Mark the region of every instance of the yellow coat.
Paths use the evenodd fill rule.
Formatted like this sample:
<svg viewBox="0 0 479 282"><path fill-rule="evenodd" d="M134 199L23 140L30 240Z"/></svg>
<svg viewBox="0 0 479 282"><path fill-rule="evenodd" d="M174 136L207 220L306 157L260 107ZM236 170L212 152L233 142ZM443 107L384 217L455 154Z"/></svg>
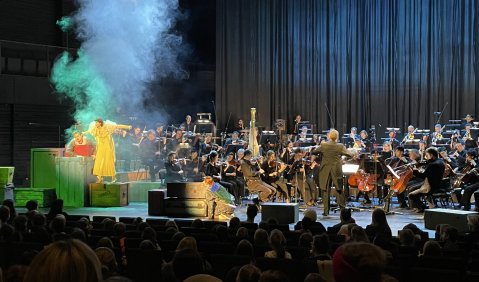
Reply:
<svg viewBox="0 0 479 282"><path fill-rule="evenodd" d="M127 125L107 124L105 123L104 125L98 128L94 126L86 132L89 133L95 138L96 144L96 153L94 165L93 170L93 174L99 176L110 176L114 178L116 177L115 163L116 159L115 154L115 146L114 141L112 137L112 133L117 129L128 129L131 127Z"/></svg>

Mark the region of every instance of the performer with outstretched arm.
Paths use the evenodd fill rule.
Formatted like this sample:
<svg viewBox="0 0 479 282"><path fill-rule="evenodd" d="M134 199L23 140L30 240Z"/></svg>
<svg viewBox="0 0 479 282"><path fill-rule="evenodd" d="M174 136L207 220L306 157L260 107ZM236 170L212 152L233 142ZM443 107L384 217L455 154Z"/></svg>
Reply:
<svg viewBox="0 0 479 282"><path fill-rule="evenodd" d="M97 183L102 183L104 175L112 177L112 182L116 182L115 157L115 148L114 141L112 137L113 132L118 129L126 129L131 130L132 126L130 125L121 125L108 121L104 122L100 117L90 124L89 130L83 133L91 134L95 138L96 144L96 152L93 173L98 178Z"/></svg>

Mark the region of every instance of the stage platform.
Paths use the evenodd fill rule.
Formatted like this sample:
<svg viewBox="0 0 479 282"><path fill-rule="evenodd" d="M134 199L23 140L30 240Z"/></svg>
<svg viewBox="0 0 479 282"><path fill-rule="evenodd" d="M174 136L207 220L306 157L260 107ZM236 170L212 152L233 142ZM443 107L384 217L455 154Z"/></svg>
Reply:
<svg viewBox="0 0 479 282"><path fill-rule="evenodd" d="M74 215L89 215L91 219L94 216L115 216L118 221L118 217L129 217L154 218L169 218L164 216L148 216L148 204L143 202L130 202L128 206L118 207L92 207L70 208L65 208L66 213ZM387 219L394 236L398 236L398 230L401 230L407 223L414 223L421 229L428 232L430 237L434 238L434 231L425 229L424 215L415 213L411 210L393 208L392 210L402 214L395 214L387 215ZM373 208L369 209L361 209L361 211L353 211L352 215L357 224L365 228L371 221L371 216ZM333 226L339 222L339 212L330 214L329 216L322 216L322 207L314 207L318 215L318 220L326 227ZM246 220L246 208L248 203L252 203L248 200L243 200L242 205L237 207L235 214L242 221ZM260 223L262 216L260 212L255 219L255 222ZM299 216L300 221L303 217L303 213L304 209L300 209ZM24 212L24 208L19 208L19 212ZM293 230L293 224L290 224L290 229ZM43 208L42 211L47 212L48 209ZM180 218L183 219L195 219L193 218ZM352 202L353 205L358 203ZM201 218L206 220L208 218Z"/></svg>

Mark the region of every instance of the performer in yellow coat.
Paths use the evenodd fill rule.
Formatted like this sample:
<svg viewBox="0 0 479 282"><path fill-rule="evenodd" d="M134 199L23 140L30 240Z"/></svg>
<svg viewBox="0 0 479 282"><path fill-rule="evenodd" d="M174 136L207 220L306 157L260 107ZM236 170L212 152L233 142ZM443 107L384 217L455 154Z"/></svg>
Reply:
<svg viewBox="0 0 479 282"><path fill-rule="evenodd" d="M90 124L88 131L84 132L91 134L95 138L96 144L96 152L94 165L93 170L93 174L97 176L98 180L97 183L103 183L103 176L108 176L112 177L112 182L116 182L115 157L115 146L114 141L112 137L112 133L117 129L127 129L129 130L133 127L129 125L121 125L114 123L110 121L105 122L100 118Z"/></svg>

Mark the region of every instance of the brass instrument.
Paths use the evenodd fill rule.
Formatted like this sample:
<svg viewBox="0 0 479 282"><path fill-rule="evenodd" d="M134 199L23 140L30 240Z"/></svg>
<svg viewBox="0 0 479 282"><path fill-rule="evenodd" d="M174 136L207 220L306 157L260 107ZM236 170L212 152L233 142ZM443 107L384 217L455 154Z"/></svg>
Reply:
<svg viewBox="0 0 479 282"><path fill-rule="evenodd" d="M250 127L249 138L248 149L251 150L253 157L255 157L259 156L259 145L257 139L257 131L255 125L255 120L256 108L251 108L251 116Z"/></svg>

